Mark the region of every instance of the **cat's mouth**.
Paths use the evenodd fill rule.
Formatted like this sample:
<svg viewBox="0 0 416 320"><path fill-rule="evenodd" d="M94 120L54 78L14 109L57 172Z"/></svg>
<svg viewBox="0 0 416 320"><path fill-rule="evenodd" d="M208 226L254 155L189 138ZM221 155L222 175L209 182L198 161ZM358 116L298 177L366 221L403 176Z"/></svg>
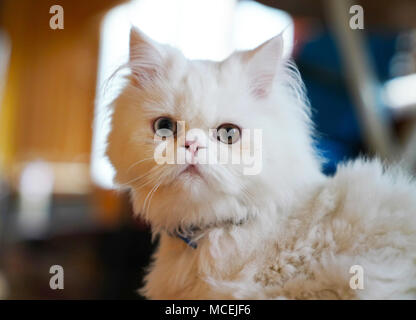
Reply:
<svg viewBox="0 0 416 320"><path fill-rule="evenodd" d="M201 178L203 178L203 176L200 169L199 169L197 165L193 164L188 164L180 173L180 175L184 175L197 176Z"/></svg>

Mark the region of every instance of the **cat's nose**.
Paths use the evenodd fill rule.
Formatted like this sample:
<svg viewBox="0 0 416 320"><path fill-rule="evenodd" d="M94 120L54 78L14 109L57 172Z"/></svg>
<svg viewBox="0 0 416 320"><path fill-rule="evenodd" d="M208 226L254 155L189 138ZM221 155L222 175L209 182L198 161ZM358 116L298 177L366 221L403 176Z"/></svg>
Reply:
<svg viewBox="0 0 416 320"><path fill-rule="evenodd" d="M207 143L205 134L202 130L197 128L193 128L187 132L184 140L184 146L187 151L187 153L191 156L191 160L195 158L199 150L207 147Z"/></svg>
<svg viewBox="0 0 416 320"><path fill-rule="evenodd" d="M196 154L197 152L201 147L201 146L197 140L186 140L185 143L185 148L193 154Z"/></svg>

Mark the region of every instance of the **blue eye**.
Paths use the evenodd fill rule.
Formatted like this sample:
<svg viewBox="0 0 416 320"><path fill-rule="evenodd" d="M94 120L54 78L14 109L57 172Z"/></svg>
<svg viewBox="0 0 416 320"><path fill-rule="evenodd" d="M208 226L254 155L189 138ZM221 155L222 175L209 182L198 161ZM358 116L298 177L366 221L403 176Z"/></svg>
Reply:
<svg viewBox="0 0 416 320"><path fill-rule="evenodd" d="M176 122L170 118L168 117L160 117L155 120L153 124L153 129L156 134L161 137L169 137L176 134L177 127L176 126Z"/></svg>
<svg viewBox="0 0 416 320"><path fill-rule="evenodd" d="M233 124L228 123L220 125L217 129L217 140L218 140L223 143L228 144L232 144L238 141L240 138L241 131L239 127Z"/></svg>

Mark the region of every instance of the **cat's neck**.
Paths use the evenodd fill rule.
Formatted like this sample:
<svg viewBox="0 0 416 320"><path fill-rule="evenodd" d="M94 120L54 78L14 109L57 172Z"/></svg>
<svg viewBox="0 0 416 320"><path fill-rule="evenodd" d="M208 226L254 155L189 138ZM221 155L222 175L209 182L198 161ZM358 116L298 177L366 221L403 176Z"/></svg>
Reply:
<svg viewBox="0 0 416 320"><path fill-rule="evenodd" d="M249 242L253 241L253 236L261 234L263 238L267 238L268 234L275 234L276 228L282 221L287 219L312 197L322 184L325 179L323 175L320 178L309 184L302 186L293 197L286 196L293 200L282 202L270 197L258 201L256 205L252 205L248 207L244 204L223 209L228 211L229 215L207 223L182 225L178 225L177 228L167 230L165 229L163 233L167 236L167 240L184 245L184 249L188 249L198 251L201 246L212 246L211 239L215 238L218 241L238 241L234 239L238 237L240 242L248 241ZM213 212L199 212L200 215L213 216ZM205 209L210 210L211 206ZM239 215L234 214L238 211Z"/></svg>
<svg viewBox="0 0 416 320"><path fill-rule="evenodd" d="M237 219L223 219L219 220L209 223L197 225L189 225L185 226L181 225L176 228L172 231L166 230L166 233L171 237L177 238L181 240L193 249L197 249L199 240L206 236L209 232L215 229L221 229L226 231L234 228L238 228L243 226L251 222L257 218L256 215L249 213L244 216Z"/></svg>

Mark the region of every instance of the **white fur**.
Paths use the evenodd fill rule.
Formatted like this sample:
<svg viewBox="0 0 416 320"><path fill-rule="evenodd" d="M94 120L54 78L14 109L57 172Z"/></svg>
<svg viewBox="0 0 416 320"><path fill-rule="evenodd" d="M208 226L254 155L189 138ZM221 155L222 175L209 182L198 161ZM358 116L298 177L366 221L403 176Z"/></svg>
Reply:
<svg viewBox="0 0 416 320"><path fill-rule="evenodd" d="M155 235L160 235L160 243L142 290L146 297L154 299L220 299L224 298L287 299L369 299L416 298L416 184L397 168L385 169L379 161L361 160L339 167L335 177L329 178L320 174L320 160L313 149L308 105L304 96L302 83L295 67L281 56L282 42L280 35L252 51L235 53L222 63L186 60L177 49L155 43L136 30L132 30L129 68L132 72L127 86L115 102L107 153L117 172L116 183L130 190L135 211L151 223ZM151 122L160 115L186 121L187 129L197 128L208 130L230 122L245 128L259 128L263 130L263 169L260 174L251 176L242 175L242 165L200 165L204 179L186 174L179 174L184 165L157 165L153 159L155 146ZM167 234L178 228L192 225L203 226L226 220L238 221L250 217L243 225L220 225L206 230L195 249L188 246L181 240ZM357 264L364 268L364 290L350 289L350 267ZM219 142L211 141L207 147L217 146ZM225 150L229 145L219 145Z"/></svg>

